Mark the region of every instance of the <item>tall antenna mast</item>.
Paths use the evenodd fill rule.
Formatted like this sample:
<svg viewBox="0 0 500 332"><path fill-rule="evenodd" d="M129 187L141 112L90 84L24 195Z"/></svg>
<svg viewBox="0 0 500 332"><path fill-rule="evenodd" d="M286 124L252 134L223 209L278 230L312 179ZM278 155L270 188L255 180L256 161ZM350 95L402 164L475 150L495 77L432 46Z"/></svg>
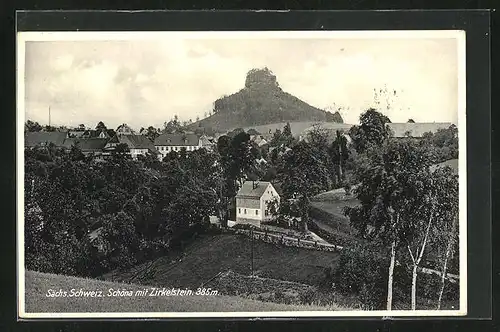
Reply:
<svg viewBox="0 0 500 332"><path fill-rule="evenodd" d="M50 104L48 109L49 115L49 128L51 125L51 109Z"/></svg>

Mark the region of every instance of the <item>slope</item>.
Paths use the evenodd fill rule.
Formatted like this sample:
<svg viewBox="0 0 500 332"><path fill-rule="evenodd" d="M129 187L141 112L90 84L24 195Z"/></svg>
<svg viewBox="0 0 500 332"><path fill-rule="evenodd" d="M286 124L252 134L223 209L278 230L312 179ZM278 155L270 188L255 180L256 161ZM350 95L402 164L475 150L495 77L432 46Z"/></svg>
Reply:
<svg viewBox="0 0 500 332"><path fill-rule="evenodd" d="M150 285L158 285L175 283L175 287L198 287L219 273L230 270L245 275L251 274L252 263L251 240L244 235L222 234L220 235L205 235L187 247L182 254L162 257L152 262L140 265L130 270L124 272L116 271L102 277L107 280L133 282ZM332 252L326 252L289 247L285 247L258 241L253 241L253 260L254 274L263 277L292 281L312 285L320 284L327 268L334 267L340 254Z"/></svg>
<svg viewBox="0 0 500 332"><path fill-rule="evenodd" d="M156 312L160 313L187 312L240 312L275 311L339 310L339 307L321 307L301 305L285 305L242 298L234 296L212 295L208 296L196 295L196 289L192 289L193 294L184 296L144 296L136 295L136 291L148 290L150 294L154 294L152 288L134 284L112 283L99 280L81 278L30 271L26 271L25 290L26 313L89 313L126 312ZM69 296L69 294L76 294L81 289L85 291L101 291L101 297L79 296ZM133 296L107 296L115 290L127 290L121 294L130 292ZM51 297L46 295L53 294L60 290L67 293L65 297ZM163 285L168 288L172 286ZM49 292L50 288L54 292Z"/></svg>
<svg viewBox="0 0 500 332"><path fill-rule="evenodd" d="M323 122L343 122L339 113L330 113L310 105L296 97L284 91L280 88L275 76L268 68L262 69L253 69L248 73L246 78L245 87L239 91L231 95L222 97L214 102L214 114L191 125L192 130L198 127L209 127L221 132L227 131L235 128L261 125L285 122L302 122L306 121Z"/></svg>

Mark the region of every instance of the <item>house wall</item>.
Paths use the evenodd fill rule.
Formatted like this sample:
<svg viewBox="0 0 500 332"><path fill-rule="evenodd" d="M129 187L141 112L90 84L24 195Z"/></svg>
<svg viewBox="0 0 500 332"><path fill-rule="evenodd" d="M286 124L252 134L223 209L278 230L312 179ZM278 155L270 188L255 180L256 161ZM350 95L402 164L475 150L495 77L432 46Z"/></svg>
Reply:
<svg viewBox="0 0 500 332"><path fill-rule="evenodd" d="M163 159L166 155L172 151L180 152L182 148L185 148L187 152L194 151L200 148L201 148L201 144L194 146L168 146L164 145L160 146L155 146L156 150L160 152L159 158Z"/></svg>
<svg viewBox="0 0 500 332"><path fill-rule="evenodd" d="M262 220L262 213L261 206L260 202L258 198L240 198L236 197L236 221L243 221L243 219L246 219L254 221L258 221Z"/></svg>
<svg viewBox="0 0 500 332"><path fill-rule="evenodd" d="M133 159L135 160L137 159L139 155L146 155L148 151L148 149L136 149L132 148L131 150L130 148L130 153Z"/></svg>
<svg viewBox="0 0 500 332"><path fill-rule="evenodd" d="M279 203L280 197L275 188L270 184L269 184L264 193L260 199L260 204L263 217L262 220L268 220L272 218L272 216L270 215L266 216L266 212L270 201L275 200L273 199L277 198Z"/></svg>

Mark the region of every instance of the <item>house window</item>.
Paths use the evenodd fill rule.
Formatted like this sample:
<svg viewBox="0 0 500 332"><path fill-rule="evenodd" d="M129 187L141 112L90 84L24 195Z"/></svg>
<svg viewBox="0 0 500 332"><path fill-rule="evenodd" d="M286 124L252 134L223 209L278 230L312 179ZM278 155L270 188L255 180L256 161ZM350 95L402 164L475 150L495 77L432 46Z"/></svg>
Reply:
<svg viewBox="0 0 500 332"><path fill-rule="evenodd" d="M267 215L269 214L267 210L265 210L265 216L269 216Z"/></svg>
<svg viewBox="0 0 500 332"><path fill-rule="evenodd" d="M259 211L258 208L255 212L256 215L259 215Z"/></svg>
<svg viewBox="0 0 500 332"><path fill-rule="evenodd" d="M244 210L244 214L248 213L247 212L245 208Z"/></svg>

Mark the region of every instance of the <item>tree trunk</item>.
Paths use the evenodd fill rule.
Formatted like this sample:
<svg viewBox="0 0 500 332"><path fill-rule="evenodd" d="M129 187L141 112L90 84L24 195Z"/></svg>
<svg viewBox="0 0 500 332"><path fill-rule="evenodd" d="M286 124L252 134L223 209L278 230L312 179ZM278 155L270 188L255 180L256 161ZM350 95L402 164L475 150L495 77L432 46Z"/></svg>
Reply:
<svg viewBox="0 0 500 332"><path fill-rule="evenodd" d="M415 264L413 267L412 275L412 279L411 298L411 310L416 310L416 292L417 274L417 270L418 266Z"/></svg>
<svg viewBox="0 0 500 332"><path fill-rule="evenodd" d="M438 299L437 310L440 310L441 306L442 298L444 291L446 280L446 276L448 264L448 260L452 250L456 234L456 223L458 220L458 215L454 220L452 226L452 233L447 245L446 253L442 271L441 276L441 285Z"/></svg>
<svg viewBox="0 0 500 332"><path fill-rule="evenodd" d="M303 232L307 233L308 231L308 222L309 216L308 212L309 206L309 200L307 196L305 194L302 198L302 202L301 207L302 210L301 217L302 228Z"/></svg>
<svg viewBox="0 0 500 332"><path fill-rule="evenodd" d="M387 310L392 310L393 290L393 277L395 261L395 251L396 243L394 239L391 245L391 253L390 264L388 274L388 283L387 304Z"/></svg>

